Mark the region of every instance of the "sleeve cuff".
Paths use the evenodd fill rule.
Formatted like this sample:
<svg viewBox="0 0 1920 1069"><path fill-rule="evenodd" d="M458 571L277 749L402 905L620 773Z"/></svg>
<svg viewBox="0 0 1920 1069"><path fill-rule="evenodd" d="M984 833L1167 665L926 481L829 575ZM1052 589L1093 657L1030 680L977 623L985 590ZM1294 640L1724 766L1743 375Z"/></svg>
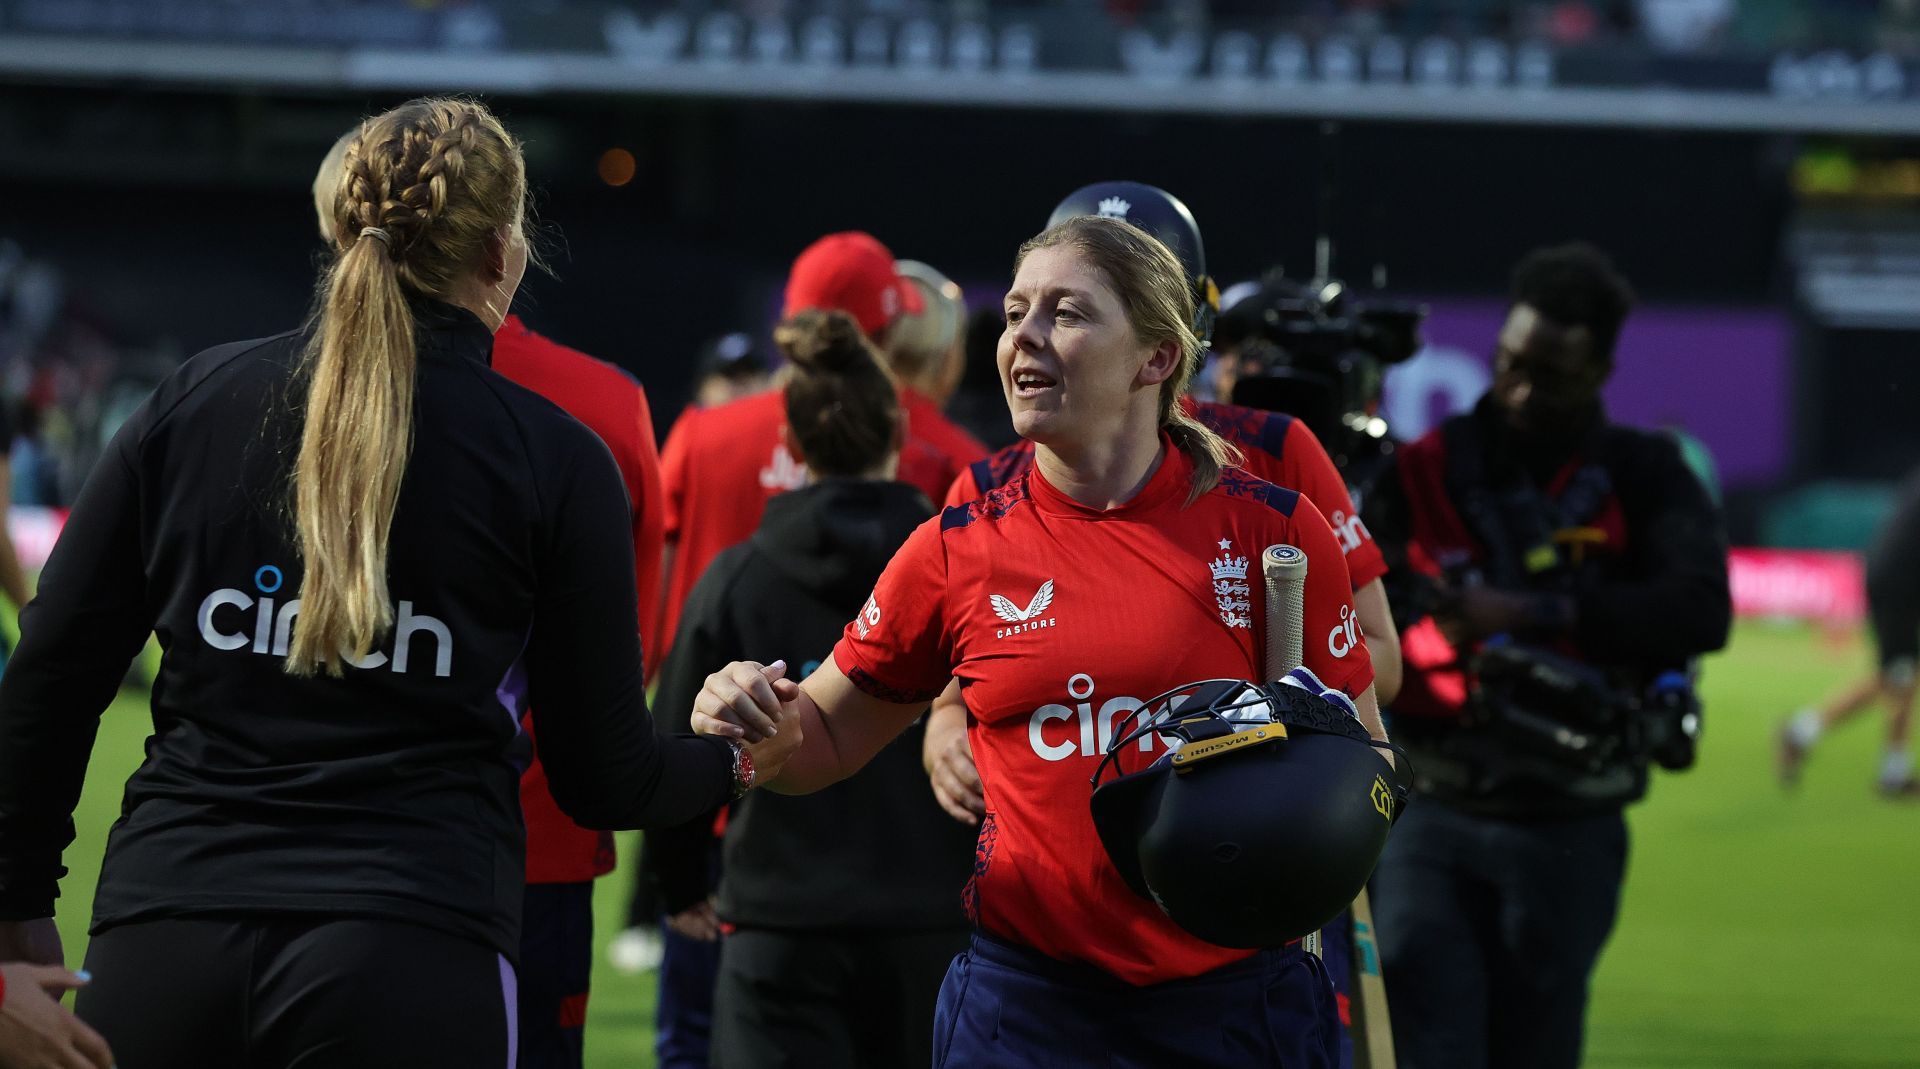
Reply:
<svg viewBox="0 0 1920 1069"><path fill-rule="evenodd" d="M54 895L25 896L8 895L0 897L0 922L13 922L43 919L54 917Z"/></svg>

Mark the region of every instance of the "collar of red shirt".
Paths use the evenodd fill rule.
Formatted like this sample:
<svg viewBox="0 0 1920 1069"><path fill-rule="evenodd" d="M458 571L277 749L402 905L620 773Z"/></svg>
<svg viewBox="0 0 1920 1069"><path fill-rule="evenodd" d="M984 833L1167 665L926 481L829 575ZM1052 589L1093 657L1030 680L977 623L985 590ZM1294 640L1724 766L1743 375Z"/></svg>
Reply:
<svg viewBox="0 0 1920 1069"><path fill-rule="evenodd" d="M1171 439L1164 431L1159 435L1164 456L1144 487L1129 500L1113 508L1101 509L1083 504L1047 483L1037 460L1030 469L1031 491L1036 506L1049 514L1088 519L1115 519L1143 515L1186 493L1189 488L1193 466L1189 458L1173 444Z"/></svg>

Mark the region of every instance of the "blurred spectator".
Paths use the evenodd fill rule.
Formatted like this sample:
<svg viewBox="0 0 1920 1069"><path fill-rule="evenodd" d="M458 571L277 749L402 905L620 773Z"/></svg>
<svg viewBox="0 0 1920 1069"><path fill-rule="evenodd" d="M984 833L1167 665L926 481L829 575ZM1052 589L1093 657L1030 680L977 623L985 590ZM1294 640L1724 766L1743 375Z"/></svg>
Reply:
<svg viewBox="0 0 1920 1069"><path fill-rule="evenodd" d="M1879 47L1900 56L1912 58L1920 55L1920 0L1885 0L1876 42Z"/></svg>
<svg viewBox="0 0 1920 1069"><path fill-rule="evenodd" d="M750 334L743 332L732 332L713 339L704 346L698 362L691 404L700 408L711 408L761 392L772 385L772 371L766 358L759 350Z"/></svg>
<svg viewBox="0 0 1920 1069"><path fill-rule="evenodd" d="M995 307L977 310L967 319L962 357L963 366L958 386L947 407L953 420L987 445L988 449L999 450L1019 440L1013 428L996 356L998 341L1004 330L1003 313Z"/></svg>
<svg viewBox="0 0 1920 1069"><path fill-rule="evenodd" d="M959 286L931 266L914 260L898 260L895 269L921 294L921 310L900 315L889 336L890 364L898 382L927 399L936 409L945 407L957 387L964 362L963 343L965 307Z"/></svg>
<svg viewBox="0 0 1920 1069"><path fill-rule="evenodd" d="M1876 782L1882 797L1906 799L1920 797L1920 778L1916 777L1910 743L1910 729L1920 658L1920 473L1917 469L1904 483L1896 506L1879 531L1867 556L1866 589L1878 657L1876 673L1850 683L1820 707L1799 710L1778 733L1778 771L1784 786L1794 787L1814 746L1827 733L1880 701L1887 711L1886 747Z"/></svg>
<svg viewBox="0 0 1920 1069"><path fill-rule="evenodd" d="M1735 0L1637 0L1636 7L1640 23L1648 42L1658 49L1675 52L1701 51L1717 45L1736 14Z"/></svg>
<svg viewBox="0 0 1920 1069"><path fill-rule="evenodd" d="M15 409L17 417L8 431L11 484L8 498L13 505L40 507L57 505L55 461L41 438L41 419L39 409L29 402L21 401Z"/></svg>
<svg viewBox="0 0 1920 1069"><path fill-rule="evenodd" d="M4 594L16 612L25 606L30 597L30 591L7 522L7 513L11 496L11 465L8 446L14 436L2 413L0 415L0 594ZM4 665L4 643L0 643L0 665Z"/></svg>
<svg viewBox="0 0 1920 1069"><path fill-rule="evenodd" d="M676 422L663 448L670 554L660 624L651 633L666 636L676 635L680 607L701 573L720 551L751 536L769 497L805 485L806 472L780 441L781 405L778 395L764 393L710 409L688 409ZM895 321L922 308L919 290L898 273L893 254L872 235L850 231L828 235L809 245L794 261L785 293L784 316L811 309L847 311L891 361ZM909 424L900 462L900 480L918 487L932 500L940 499L959 472L987 452L977 440L950 422L931 401L907 384L900 392Z"/></svg>

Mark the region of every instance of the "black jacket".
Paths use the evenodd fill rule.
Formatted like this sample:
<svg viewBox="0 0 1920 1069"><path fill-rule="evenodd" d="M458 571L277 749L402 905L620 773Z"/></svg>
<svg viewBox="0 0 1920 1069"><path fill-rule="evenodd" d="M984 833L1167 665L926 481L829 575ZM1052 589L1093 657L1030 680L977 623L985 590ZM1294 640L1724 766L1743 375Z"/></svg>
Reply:
<svg viewBox="0 0 1920 1069"><path fill-rule="evenodd" d="M781 929L920 928L964 925L960 894L972 868L973 832L938 808L920 758L924 726L916 722L853 777L813 794L798 797L758 791L734 806L724 840L718 912L736 925ZM657 707L687 717L706 673L733 659L787 660L792 678L802 678L827 657L896 549L933 510L917 489L898 483L830 479L771 499L752 538L718 555L690 594L655 697ZM672 833L649 833L669 913L682 910L706 894L710 816Z"/></svg>
<svg viewBox="0 0 1920 1069"><path fill-rule="evenodd" d="M1635 694L1661 671L1684 668L1690 659L1725 645L1731 621L1726 538L1721 516L1669 437L1608 423L1596 408L1585 431L1566 429L1544 440L1517 437L1488 398L1471 413L1454 417L1424 438L1398 451L1368 497L1364 519L1390 564L1387 587L1403 632L1435 608L1435 582L1421 567L1446 569L1454 586L1477 579L1498 588L1543 594L1542 609L1562 598L1572 617L1555 609L1512 634L1516 642L1572 657L1614 680L1621 695ZM1495 814L1561 815L1617 808L1645 791L1646 760L1626 747L1621 762L1597 774L1575 774L1495 731L1479 730L1472 716L1444 715L1446 686L1429 686L1430 679L1466 667L1468 662L1420 664L1421 636L1406 634L1406 681L1392 711L1395 740L1409 750L1422 791ZM1547 542L1546 534L1609 531L1599 548ZM1540 552L1559 564L1534 571Z"/></svg>
<svg viewBox="0 0 1920 1069"><path fill-rule="evenodd" d="M597 828L680 822L725 800L731 781L731 752L723 743L655 736L643 695L628 502L613 460L597 437L558 408L489 370L492 335L467 311L421 301L413 451L390 532L389 580L398 626L342 678L293 678L282 669L302 568L288 520L287 479L302 431L299 333L217 347L188 360L122 427L91 474L22 620L22 641L0 684L0 920L49 916L98 718L151 630L165 651L152 693L153 733L111 833L95 901L94 930L145 918L203 914L304 913L386 917L428 925L518 953L524 846L517 785L529 748L518 722L526 702L539 710L539 745L557 801L574 819Z"/></svg>

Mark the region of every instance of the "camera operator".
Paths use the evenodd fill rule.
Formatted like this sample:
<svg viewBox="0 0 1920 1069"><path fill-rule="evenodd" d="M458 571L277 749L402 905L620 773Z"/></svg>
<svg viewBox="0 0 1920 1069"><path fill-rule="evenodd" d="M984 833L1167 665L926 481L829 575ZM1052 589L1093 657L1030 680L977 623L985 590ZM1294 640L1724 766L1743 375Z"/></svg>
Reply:
<svg viewBox="0 0 1920 1069"><path fill-rule="evenodd" d="M1535 250L1515 270L1510 311L1498 339L1492 387L1475 408L1395 453L1368 498L1366 520L1388 556L1390 601L1403 615L1405 684L1393 710L1396 736L1412 755L1422 797L1396 829L1372 883L1401 1066L1570 1068L1580 1062L1589 975L1615 919L1628 845L1622 809L1645 793L1648 765L1689 766L1699 716L1683 671L1690 658L1724 645L1730 622L1725 534L1718 513L1668 437L1607 423L1600 398L1632 292L1601 251L1578 244Z"/></svg>
<svg viewBox="0 0 1920 1069"><path fill-rule="evenodd" d="M1357 506L1397 446L1379 412L1385 369L1413 357L1421 347L1419 327L1427 312L1424 306L1395 302L1350 300L1344 283L1329 278L1303 284L1272 273L1222 313L1214 334L1215 361L1209 373L1217 396L1245 407L1287 413L1306 423L1334 461Z"/></svg>

